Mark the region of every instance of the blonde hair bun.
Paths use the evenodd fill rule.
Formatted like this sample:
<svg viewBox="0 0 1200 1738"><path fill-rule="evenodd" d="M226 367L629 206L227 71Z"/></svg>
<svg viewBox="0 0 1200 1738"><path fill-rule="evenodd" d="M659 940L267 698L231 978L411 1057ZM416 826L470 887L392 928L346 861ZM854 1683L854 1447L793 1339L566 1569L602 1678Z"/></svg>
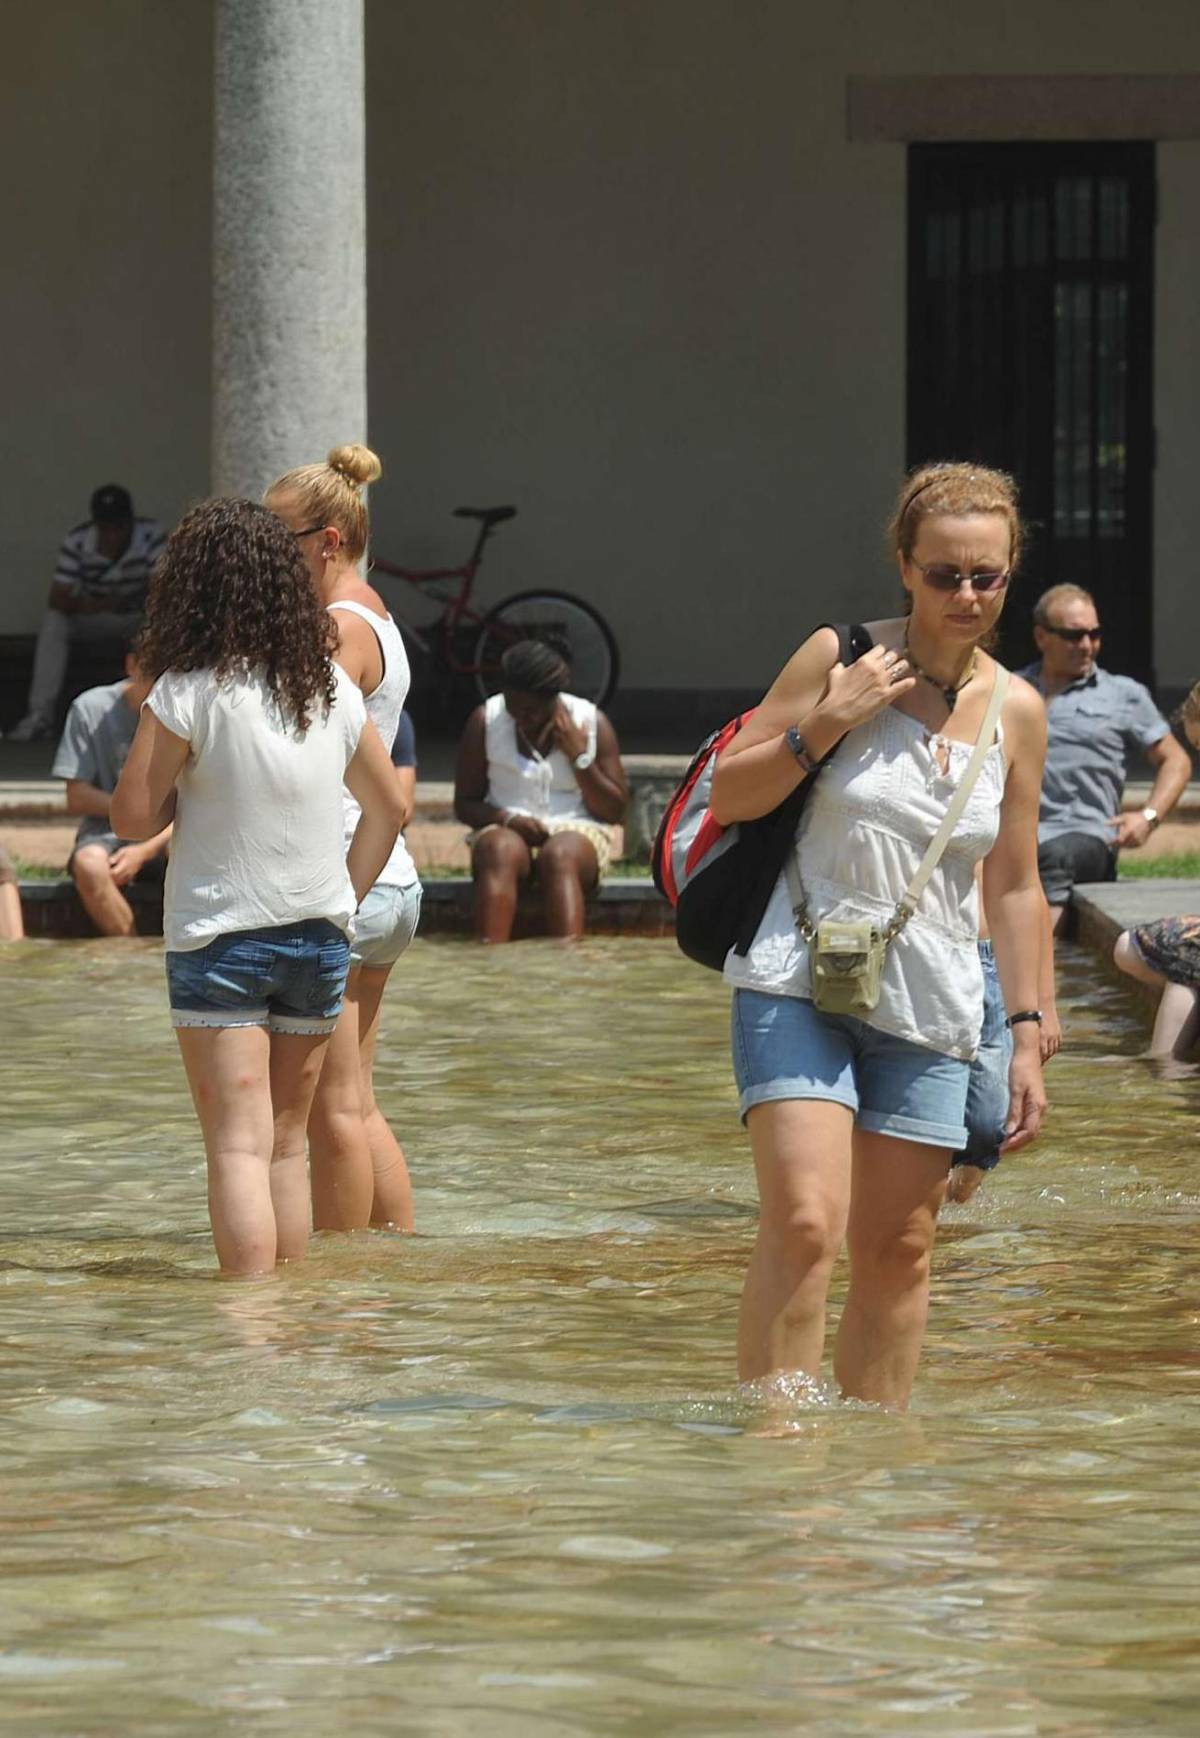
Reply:
<svg viewBox="0 0 1200 1738"><path fill-rule="evenodd" d="M376 454L363 444L352 443L338 446L330 450L327 457L327 464L355 487L365 486L377 480L382 475L382 465Z"/></svg>

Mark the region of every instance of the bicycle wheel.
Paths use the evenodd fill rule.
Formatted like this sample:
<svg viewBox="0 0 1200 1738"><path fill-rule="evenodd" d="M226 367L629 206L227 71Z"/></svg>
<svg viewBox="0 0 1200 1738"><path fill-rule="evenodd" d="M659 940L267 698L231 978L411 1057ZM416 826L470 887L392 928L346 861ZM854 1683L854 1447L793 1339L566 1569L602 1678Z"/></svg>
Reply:
<svg viewBox="0 0 1200 1738"><path fill-rule="evenodd" d="M499 660L508 647L526 637L543 639L562 652L571 665L571 691L604 707L617 687L619 664L617 645L608 625L591 605L563 591L527 591L503 600L485 618L475 648L475 680L484 699L499 690L500 683Z"/></svg>

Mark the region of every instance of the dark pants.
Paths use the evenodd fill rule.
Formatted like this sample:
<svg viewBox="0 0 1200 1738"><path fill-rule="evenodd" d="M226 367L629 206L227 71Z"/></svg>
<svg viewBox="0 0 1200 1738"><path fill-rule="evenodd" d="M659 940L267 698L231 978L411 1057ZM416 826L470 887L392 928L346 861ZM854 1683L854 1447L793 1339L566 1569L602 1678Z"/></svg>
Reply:
<svg viewBox="0 0 1200 1738"><path fill-rule="evenodd" d="M1111 882L1117 878L1117 854L1115 848L1105 841L1092 835L1068 832L1038 845L1038 868L1047 902L1053 907L1069 905L1074 884L1081 882Z"/></svg>

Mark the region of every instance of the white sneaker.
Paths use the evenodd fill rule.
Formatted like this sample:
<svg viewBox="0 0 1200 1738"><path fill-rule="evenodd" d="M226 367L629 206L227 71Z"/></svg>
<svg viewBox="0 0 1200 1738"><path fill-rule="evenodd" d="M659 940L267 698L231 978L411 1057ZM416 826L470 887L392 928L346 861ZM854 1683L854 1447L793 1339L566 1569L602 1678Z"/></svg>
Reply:
<svg viewBox="0 0 1200 1738"><path fill-rule="evenodd" d="M29 713L6 733L6 741L25 743L49 739L53 734L53 725L51 720L42 715Z"/></svg>

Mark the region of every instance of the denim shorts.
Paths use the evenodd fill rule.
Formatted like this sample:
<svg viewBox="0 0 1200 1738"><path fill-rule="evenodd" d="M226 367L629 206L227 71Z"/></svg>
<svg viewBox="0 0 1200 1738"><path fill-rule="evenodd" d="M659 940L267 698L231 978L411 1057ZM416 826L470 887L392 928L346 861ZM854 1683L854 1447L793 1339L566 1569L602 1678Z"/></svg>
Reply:
<svg viewBox="0 0 1200 1738"><path fill-rule="evenodd" d="M350 956L352 965L385 968L394 964L413 939L420 914L422 891L420 882L404 887L376 884L362 902L355 920L355 933Z"/></svg>
<svg viewBox="0 0 1200 1738"><path fill-rule="evenodd" d="M966 1113L968 1136L963 1148L955 1154L953 1164L969 1164L988 1171L1000 1163L999 1147L1004 1138L1010 1100L1009 1073L1013 1044L991 943L981 940L979 947L984 987L984 1008L979 1051L970 1068Z"/></svg>
<svg viewBox="0 0 1200 1738"><path fill-rule="evenodd" d="M732 1002L732 1049L742 1118L758 1103L787 1100L825 1100L850 1107L857 1126L865 1130L955 1150L962 1148L968 1136L964 1121L970 1064L873 1028L855 1017L821 1013L810 1000L737 988Z"/></svg>
<svg viewBox="0 0 1200 1738"><path fill-rule="evenodd" d="M344 933L328 920L314 919L291 924L225 934L196 950L167 952L166 963L172 1024L176 1027L209 1028L264 1026L276 1033L305 1036L325 1034L333 1029L341 1009L349 966L349 943Z"/></svg>

